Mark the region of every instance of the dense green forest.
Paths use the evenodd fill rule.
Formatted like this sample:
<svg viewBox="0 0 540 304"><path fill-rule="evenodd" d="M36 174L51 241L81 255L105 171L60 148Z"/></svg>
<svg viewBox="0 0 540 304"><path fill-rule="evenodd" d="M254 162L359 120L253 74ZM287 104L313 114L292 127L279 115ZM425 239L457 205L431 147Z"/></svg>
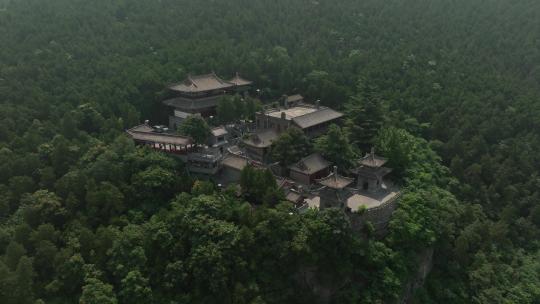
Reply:
<svg viewBox="0 0 540 304"><path fill-rule="evenodd" d="M331 303L394 303L403 297L405 287L418 269L418 253L429 248L435 249L433 270L411 301L417 303L540 303L540 1L530 0L270 0L112 0L0 0L0 303L316 303L323 298L302 283L301 277L310 272L331 294ZM157 122L164 118L160 106L165 86L188 75L213 71L222 76L239 72L256 83L264 100L273 100L285 93L298 93L345 112L349 117L343 131L352 145L350 153L364 152L372 143L390 159L405 189L385 239L353 232L343 213L331 209L298 215L289 203L253 208L232 191L219 192L206 183L196 182L184 173L182 162L162 154L135 146L123 131L147 118Z"/></svg>

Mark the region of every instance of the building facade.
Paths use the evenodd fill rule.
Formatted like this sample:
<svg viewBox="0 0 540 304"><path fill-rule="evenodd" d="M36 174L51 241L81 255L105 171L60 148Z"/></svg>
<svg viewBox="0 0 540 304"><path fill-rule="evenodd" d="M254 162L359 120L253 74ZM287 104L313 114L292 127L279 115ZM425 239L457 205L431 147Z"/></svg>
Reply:
<svg viewBox="0 0 540 304"><path fill-rule="evenodd" d="M162 129L150 126L148 122L134 127L125 132L133 139L136 144L150 147L154 149L173 154L185 155L191 152L195 147L192 139L188 137L175 134L166 133Z"/></svg>
<svg viewBox="0 0 540 304"><path fill-rule="evenodd" d="M386 187L383 180L385 176L392 172L392 169L383 166L387 163L387 159L376 155L373 148L370 153L358 161L359 166L352 171L357 175L357 188L370 193L375 193L382 190Z"/></svg>
<svg viewBox="0 0 540 304"><path fill-rule="evenodd" d="M252 159L263 163L269 161L269 156L270 148L272 144L279 136L277 132L272 129L265 130L258 130L251 134L247 135L247 137L243 139L243 143L245 150L247 156Z"/></svg>
<svg viewBox="0 0 540 304"><path fill-rule="evenodd" d="M331 164L318 153L314 153L302 159L295 164L289 167L289 177L294 181L300 184L305 185L310 185L318 179L328 176L330 169Z"/></svg>
<svg viewBox="0 0 540 304"><path fill-rule="evenodd" d="M190 115L199 115L203 117L207 117L215 115L217 106L220 98L224 95L242 94L250 90L252 82L241 77L237 74L231 79L227 80L223 80L214 73L204 75L194 76L189 75L185 80L179 83L168 86L168 90L170 98L162 102L169 108L169 128L176 130L179 125L186 118Z"/></svg>
<svg viewBox="0 0 540 304"><path fill-rule="evenodd" d="M344 114L329 108L311 104L299 103L289 107L289 103L286 99L284 105L277 108L271 108L256 114L256 129L272 129L278 133L284 132L291 127L295 127L302 130L306 135L311 138L319 136L323 134L327 131L329 124L338 123Z"/></svg>

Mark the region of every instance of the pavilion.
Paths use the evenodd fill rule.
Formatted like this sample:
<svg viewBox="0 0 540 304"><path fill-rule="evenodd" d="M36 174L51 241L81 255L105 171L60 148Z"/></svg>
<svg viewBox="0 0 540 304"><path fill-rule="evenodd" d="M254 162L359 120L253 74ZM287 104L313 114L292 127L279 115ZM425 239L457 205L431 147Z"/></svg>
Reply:
<svg viewBox="0 0 540 304"><path fill-rule="evenodd" d="M318 184L323 187L319 190L320 202L320 208L329 208L336 207L340 208L344 207L344 203L350 194L349 190L345 189L354 182L354 179L342 176L338 174L337 166L334 167L333 173L324 178L317 180Z"/></svg>
<svg viewBox="0 0 540 304"><path fill-rule="evenodd" d="M172 114L169 118L169 125L171 129L176 129L181 122L190 115L200 115L204 117L215 115L216 108L220 99L223 95L229 95L245 93L250 89L252 82L241 77L238 73L232 78L228 80L223 80L213 72L209 74L195 76L189 75L184 81L168 86L168 90L171 98L162 102L170 108Z"/></svg>

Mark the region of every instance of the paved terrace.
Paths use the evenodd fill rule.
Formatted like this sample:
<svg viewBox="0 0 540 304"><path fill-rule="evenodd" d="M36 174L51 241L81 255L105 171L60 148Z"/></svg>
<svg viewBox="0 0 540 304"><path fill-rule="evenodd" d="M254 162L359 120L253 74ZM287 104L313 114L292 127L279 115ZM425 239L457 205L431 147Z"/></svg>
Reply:
<svg viewBox="0 0 540 304"><path fill-rule="evenodd" d="M353 211L357 211L363 205L368 209L376 208L396 198L400 193L398 188L392 185L388 185L386 191L379 191L374 193L370 193L363 191L355 191L351 197L347 199L347 206Z"/></svg>
<svg viewBox="0 0 540 304"><path fill-rule="evenodd" d="M267 112L266 111L266 115L276 118L281 118L282 113L285 113L286 117L284 117L288 120L292 120L291 119L313 113L319 110L321 110L315 107L300 105L301 106L297 106L290 108L285 109L283 108L279 110L271 110Z"/></svg>

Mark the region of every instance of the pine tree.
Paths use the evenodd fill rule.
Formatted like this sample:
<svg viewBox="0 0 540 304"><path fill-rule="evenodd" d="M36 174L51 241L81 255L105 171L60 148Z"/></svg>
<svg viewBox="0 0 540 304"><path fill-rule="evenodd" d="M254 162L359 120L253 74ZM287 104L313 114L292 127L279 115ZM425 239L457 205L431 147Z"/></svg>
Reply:
<svg viewBox="0 0 540 304"><path fill-rule="evenodd" d="M315 141L315 149L330 161L340 168L346 169L351 167L356 157L356 155L349 141L347 134L337 125L331 125L326 135L322 136Z"/></svg>
<svg viewBox="0 0 540 304"><path fill-rule="evenodd" d="M9 268L1 261L0 262L0 303L11 303L11 297L13 296L12 291L13 293L13 275Z"/></svg>
<svg viewBox="0 0 540 304"><path fill-rule="evenodd" d="M14 277L15 283L13 293L15 299L15 303L24 304L33 304L34 300L33 291L33 279L35 275L34 270L32 264L32 260L26 256L23 256L19 261Z"/></svg>
<svg viewBox="0 0 540 304"><path fill-rule="evenodd" d="M83 291L79 301L80 304L116 304L117 300L115 295L113 291L113 287L110 285L105 283L98 279L94 278L88 278L83 287Z"/></svg>
<svg viewBox="0 0 540 304"><path fill-rule="evenodd" d="M122 290L118 293L124 303L142 304L151 303L152 295L152 290L147 279L137 270L133 271L130 271L126 276L121 282Z"/></svg>
<svg viewBox="0 0 540 304"><path fill-rule="evenodd" d="M203 118L195 116L190 116L182 123L179 130L182 135L188 136L192 138L197 144L202 144L206 143L211 131L209 126Z"/></svg>
<svg viewBox="0 0 540 304"><path fill-rule="evenodd" d="M26 251L24 247L18 243L14 241L11 241L8 246L7 245L6 252L4 258L4 262L6 266L8 266L11 270L15 270L22 256L26 255Z"/></svg>
<svg viewBox="0 0 540 304"><path fill-rule="evenodd" d="M232 97L227 95L222 97L218 103L216 110L217 118L220 123L225 124L229 123L234 121L235 117L235 110L233 105L232 98Z"/></svg>
<svg viewBox="0 0 540 304"><path fill-rule="evenodd" d="M364 150L368 149L372 146L374 138L382 125L384 120L382 102L380 98L375 91L375 88L365 84L363 81L359 81L357 88L357 94L351 97L349 101L345 106L347 116L346 125L352 143Z"/></svg>
<svg viewBox="0 0 540 304"><path fill-rule="evenodd" d="M307 156L312 150L312 146L309 140L302 131L296 128L289 128L286 132L282 133L276 141L272 144L271 153L273 161L279 162L282 166L286 167L298 161L303 157Z"/></svg>

